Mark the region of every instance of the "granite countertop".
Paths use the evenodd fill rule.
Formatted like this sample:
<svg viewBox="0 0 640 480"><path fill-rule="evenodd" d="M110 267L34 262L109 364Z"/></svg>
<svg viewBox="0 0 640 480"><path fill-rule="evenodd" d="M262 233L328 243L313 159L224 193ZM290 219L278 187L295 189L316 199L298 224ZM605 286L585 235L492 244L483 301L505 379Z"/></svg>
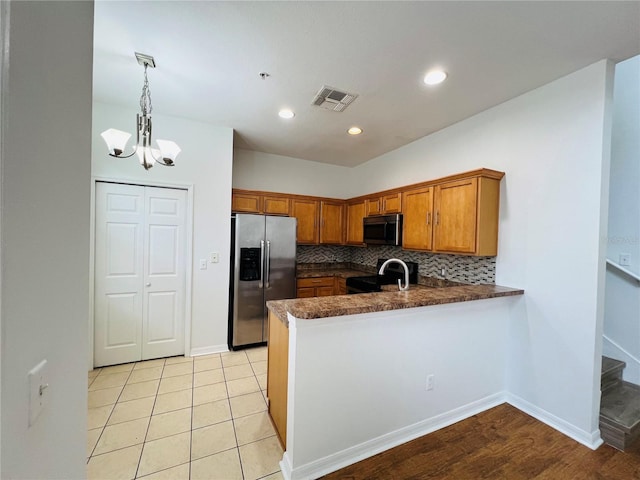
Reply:
<svg viewBox="0 0 640 480"><path fill-rule="evenodd" d="M524 290L501 286L484 284L486 285L474 285L454 286L446 288L433 288L422 285L412 285L408 291L388 291L351 295L346 295L267 301L267 307L287 325L287 312L299 319L312 319L377 312L461 302L507 296L522 295Z"/></svg>

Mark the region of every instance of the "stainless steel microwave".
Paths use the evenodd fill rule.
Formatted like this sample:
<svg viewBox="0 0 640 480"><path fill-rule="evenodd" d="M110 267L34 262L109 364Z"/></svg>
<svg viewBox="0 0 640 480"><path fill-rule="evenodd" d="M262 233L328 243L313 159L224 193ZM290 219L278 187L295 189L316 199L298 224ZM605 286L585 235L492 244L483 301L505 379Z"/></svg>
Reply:
<svg viewBox="0 0 640 480"><path fill-rule="evenodd" d="M364 243L375 245L391 245L400 246L402 243L402 214L390 215L366 217L363 220L363 231Z"/></svg>

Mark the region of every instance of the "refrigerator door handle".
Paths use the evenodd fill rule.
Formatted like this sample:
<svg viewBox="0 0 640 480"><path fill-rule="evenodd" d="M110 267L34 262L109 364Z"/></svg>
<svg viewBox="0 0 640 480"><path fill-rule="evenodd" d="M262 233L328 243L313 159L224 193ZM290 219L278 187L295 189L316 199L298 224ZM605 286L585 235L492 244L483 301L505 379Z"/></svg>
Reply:
<svg viewBox="0 0 640 480"><path fill-rule="evenodd" d="M270 273L270 241L267 241L266 244L267 247L266 252L266 264L265 268L266 280L266 288L270 288L270 279L269 281Z"/></svg>
<svg viewBox="0 0 640 480"><path fill-rule="evenodd" d="M260 240L260 269L259 282L258 286L259 288L263 288L263 286L264 270L263 270L265 258L265 244L264 240Z"/></svg>

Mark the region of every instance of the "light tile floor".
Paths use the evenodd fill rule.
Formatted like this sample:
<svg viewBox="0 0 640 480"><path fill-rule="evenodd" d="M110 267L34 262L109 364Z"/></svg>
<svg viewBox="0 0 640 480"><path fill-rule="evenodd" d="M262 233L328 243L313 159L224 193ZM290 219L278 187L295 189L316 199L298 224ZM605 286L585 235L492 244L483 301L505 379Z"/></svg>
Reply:
<svg viewBox="0 0 640 480"><path fill-rule="evenodd" d="M89 395L87 457L87 479L113 480L117 479L224 480L282 479L278 464L283 454L267 412L266 397L266 346L239 351L189 358L177 357L139 362L96 369L89 373Z"/></svg>

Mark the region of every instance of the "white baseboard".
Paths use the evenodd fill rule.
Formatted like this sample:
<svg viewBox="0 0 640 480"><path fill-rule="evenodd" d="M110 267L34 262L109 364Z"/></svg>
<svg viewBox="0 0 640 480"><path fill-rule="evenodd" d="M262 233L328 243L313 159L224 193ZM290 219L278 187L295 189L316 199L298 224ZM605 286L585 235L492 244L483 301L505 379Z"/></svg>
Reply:
<svg viewBox="0 0 640 480"><path fill-rule="evenodd" d="M227 344L222 344L220 345L216 345L204 347L192 348L189 356L199 356L217 353L222 353L230 351Z"/></svg>
<svg viewBox="0 0 640 480"><path fill-rule="evenodd" d="M518 396L508 393L506 395L506 401L513 406L569 437L575 440L593 450L597 449L603 442L600 436L600 430L598 429L590 433L579 428L534 405Z"/></svg>
<svg viewBox="0 0 640 480"><path fill-rule="evenodd" d="M285 480L291 480L292 471L292 467L290 458L289 453L285 451L282 459L279 463L282 475Z"/></svg>
<svg viewBox="0 0 640 480"><path fill-rule="evenodd" d="M280 464L282 475L285 480L299 480L314 479L372 456L450 425L501 404L505 402L505 395L503 391L434 417L383 435L328 456L293 469L292 460L286 451Z"/></svg>

